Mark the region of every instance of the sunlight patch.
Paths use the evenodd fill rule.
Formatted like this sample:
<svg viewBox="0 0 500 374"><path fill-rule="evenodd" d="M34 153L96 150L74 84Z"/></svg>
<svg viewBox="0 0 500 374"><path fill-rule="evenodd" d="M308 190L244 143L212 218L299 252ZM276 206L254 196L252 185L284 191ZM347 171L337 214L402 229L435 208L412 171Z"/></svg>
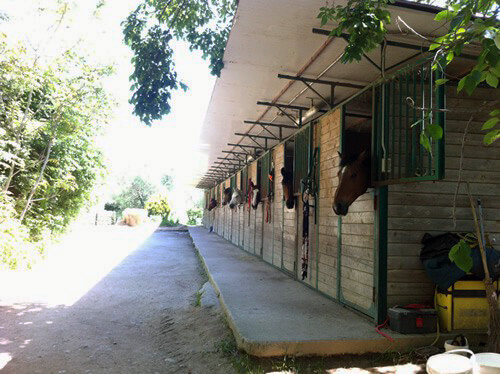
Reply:
<svg viewBox="0 0 500 374"><path fill-rule="evenodd" d="M12 356L7 352L3 353L0 353L0 370L1 370L12 360Z"/></svg>

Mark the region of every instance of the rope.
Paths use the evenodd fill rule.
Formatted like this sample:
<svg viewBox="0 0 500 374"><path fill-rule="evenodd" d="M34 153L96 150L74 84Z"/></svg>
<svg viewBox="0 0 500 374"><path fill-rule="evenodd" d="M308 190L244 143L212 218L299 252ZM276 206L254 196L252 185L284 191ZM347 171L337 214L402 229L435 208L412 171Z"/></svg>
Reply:
<svg viewBox="0 0 500 374"><path fill-rule="evenodd" d="M382 328L387 327L389 320L389 318L386 318L386 319L382 324L378 325L375 329L375 331L387 339L392 342L395 342L395 340L389 335L381 331Z"/></svg>
<svg viewBox="0 0 500 374"><path fill-rule="evenodd" d="M266 203L266 221L264 222L269 223L271 220L271 203L269 197Z"/></svg>
<svg viewBox="0 0 500 374"><path fill-rule="evenodd" d="M302 244L302 280L306 280L308 272L309 250L309 203L305 202L303 209L303 226L302 235L303 239Z"/></svg>

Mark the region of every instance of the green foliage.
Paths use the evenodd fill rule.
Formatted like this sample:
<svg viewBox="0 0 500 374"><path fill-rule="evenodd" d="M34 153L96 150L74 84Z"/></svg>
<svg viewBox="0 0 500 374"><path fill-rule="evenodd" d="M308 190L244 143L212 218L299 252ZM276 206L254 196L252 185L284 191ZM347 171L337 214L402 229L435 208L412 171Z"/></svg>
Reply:
<svg viewBox="0 0 500 374"><path fill-rule="evenodd" d="M167 191L171 191L173 189L174 183L172 176L168 175L164 175L161 179L161 184L166 187Z"/></svg>
<svg viewBox="0 0 500 374"><path fill-rule="evenodd" d="M318 17L321 21L321 27L330 21L335 21L337 25L332 31L330 35L333 36L344 37L348 42L341 60L344 63L349 63L353 61L360 61L364 54L380 45L383 41L387 30L386 25L390 23L391 19L389 10L384 9L388 0L349 0L345 6L339 5L330 7L326 6L321 8Z"/></svg>
<svg viewBox="0 0 500 374"><path fill-rule="evenodd" d="M134 113L145 123L149 125L170 112L171 92L179 88L186 90L187 86L179 80L174 61L174 52L171 45L173 39L182 40L188 42L192 50L200 50L203 54L203 58L209 59L211 73L219 77L223 64L223 55L229 33L230 25L236 6L236 0L145 0L132 12L122 24L125 42L132 49L134 56L131 61L135 68L130 78L133 83L131 87L133 93L130 103L134 105Z"/></svg>
<svg viewBox="0 0 500 374"><path fill-rule="evenodd" d="M444 71L445 66L451 63L455 57L460 56L465 46L474 43L480 46L480 53L472 69L460 79L457 91L465 90L470 96L477 86L483 82L492 87L497 88L500 75L500 31L498 19L500 8L498 2L479 0L475 1L465 0L446 0L445 10L438 13L434 19L438 25L447 24L448 31L445 35L435 38L429 48L434 54L433 69ZM332 20L336 23L331 35L341 36L344 32L349 34L347 38L348 42L342 57L342 62L359 61L364 53L368 52L379 46L384 39L387 32L386 26L391 20L391 15L386 5L394 0L349 0L345 6L321 7L318 17L323 25ZM484 138L485 144L490 144L500 138L500 128L491 128L498 125L498 120L493 124L488 121L488 132ZM421 138L422 145L427 148L430 134L424 134ZM444 84L447 79L441 79L437 84ZM427 0L423 2L431 3Z"/></svg>
<svg viewBox="0 0 500 374"><path fill-rule="evenodd" d="M187 210L188 221L187 224L190 225L197 225L201 224L202 214L203 216L202 209L198 208L192 208Z"/></svg>
<svg viewBox="0 0 500 374"><path fill-rule="evenodd" d="M12 244L9 248L2 240L3 261L9 263L11 267L18 266L11 260L7 260L5 256L25 261L26 253L41 252L32 243L46 238L50 234L61 233L89 200L91 191L104 172L103 157L96 144L95 139L110 110L111 103L101 84L102 78L112 73L110 68L89 65L83 57L69 51L59 56L55 60L43 65L35 62L23 47L8 45L6 35L0 35L0 194L3 198L0 202L0 210L9 204L9 218L5 220L2 228ZM19 250L14 255L13 248Z"/></svg>
<svg viewBox="0 0 500 374"><path fill-rule="evenodd" d="M178 218L175 218L163 217L160 226L163 227L175 227L179 226L180 223Z"/></svg>
<svg viewBox="0 0 500 374"><path fill-rule="evenodd" d="M449 253L449 259L454 263L462 270L465 272L469 272L473 265L473 261L471 255L471 249L468 243L462 238L459 243L458 243L452 247Z"/></svg>
<svg viewBox="0 0 500 374"><path fill-rule="evenodd" d="M121 193L114 197L113 203L117 204L119 207L119 211L120 213L127 208L133 208L144 209L148 200L154 194L156 190L153 184L143 178L137 175L122 191Z"/></svg>
<svg viewBox="0 0 500 374"><path fill-rule="evenodd" d="M115 202L107 202L106 204L105 202L104 209L106 211L111 211L116 212L120 211L120 206Z"/></svg>
<svg viewBox="0 0 500 374"><path fill-rule="evenodd" d="M31 268L32 264L42 257L45 249L46 242L40 240L35 242L31 239L28 227L24 226L16 217L16 212L14 206L14 200L6 194L0 194L0 269L4 268L11 269L27 269Z"/></svg>
<svg viewBox="0 0 500 374"><path fill-rule="evenodd" d="M148 212L148 216L161 216L163 220L167 219L171 211L170 205L169 205L167 196L163 195L158 195L153 197L145 204L145 208L146 208Z"/></svg>

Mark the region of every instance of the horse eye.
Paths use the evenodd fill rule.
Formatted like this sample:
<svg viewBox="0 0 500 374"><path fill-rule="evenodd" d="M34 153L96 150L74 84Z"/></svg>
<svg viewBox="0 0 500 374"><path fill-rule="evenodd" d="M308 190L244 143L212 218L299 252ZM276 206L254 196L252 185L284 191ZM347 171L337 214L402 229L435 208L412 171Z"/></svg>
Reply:
<svg viewBox="0 0 500 374"><path fill-rule="evenodd" d="M357 175L358 174L355 173L351 174L351 178L355 178Z"/></svg>

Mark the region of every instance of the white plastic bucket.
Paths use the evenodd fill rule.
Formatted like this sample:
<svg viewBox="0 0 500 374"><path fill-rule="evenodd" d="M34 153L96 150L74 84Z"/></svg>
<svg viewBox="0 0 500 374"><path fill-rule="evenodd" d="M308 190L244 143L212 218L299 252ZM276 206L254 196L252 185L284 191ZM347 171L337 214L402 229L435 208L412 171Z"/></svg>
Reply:
<svg viewBox="0 0 500 374"><path fill-rule="evenodd" d="M480 353L475 355L476 364L475 371L476 374L500 374L500 354L496 353Z"/></svg>
<svg viewBox="0 0 500 374"><path fill-rule="evenodd" d="M444 353L431 356L428 360L426 366L427 373L432 374L474 374L475 359L474 354L472 351L465 349L458 349ZM459 353L467 353L471 355L471 358L460 355Z"/></svg>

